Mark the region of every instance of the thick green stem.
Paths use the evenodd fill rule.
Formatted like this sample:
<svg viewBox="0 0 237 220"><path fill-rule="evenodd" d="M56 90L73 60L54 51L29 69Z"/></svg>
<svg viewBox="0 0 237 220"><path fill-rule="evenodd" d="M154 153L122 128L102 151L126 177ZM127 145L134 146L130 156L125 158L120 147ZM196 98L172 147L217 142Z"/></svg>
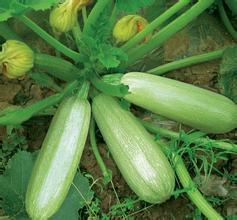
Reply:
<svg viewBox="0 0 237 220"><path fill-rule="evenodd" d="M83 34L87 35L91 35L90 34L91 29L95 28L94 26L98 19L101 14L105 8L108 4L111 4L112 0L98 0L96 4L93 8L90 14L89 15L86 23L83 30Z"/></svg>
<svg viewBox="0 0 237 220"><path fill-rule="evenodd" d="M199 0L198 3L197 3L184 13L172 22L159 31L158 33L154 35L152 39L150 39L147 43L143 44L128 52L128 60L124 65L123 63L122 68L124 68L135 63L138 60L158 47L159 47L171 37L176 33L182 29L192 21L198 17L203 11L212 5L215 0Z"/></svg>
<svg viewBox="0 0 237 220"><path fill-rule="evenodd" d="M94 154L100 168L104 177L105 182L106 184L111 181L111 173L107 168L102 158L98 149L98 147L96 142L95 129L95 122L93 118L92 118L90 126L89 134L90 138L90 142L92 150Z"/></svg>
<svg viewBox="0 0 237 220"><path fill-rule="evenodd" d="M224 219L211 205L203 196L200 192L196 187L193 187L191 190L187 191L187 193L190 199L205 216L209 219L216 220L220 220ZM187 170L183 161L181 157L177 155L176 155L174 159L173 159L175 166L175 170L181 184L182 184L183 188L188 188L194 184L189 174L188 170Z"/></svg>
<svg viewBox="0 0 237 220"><path fill-rule="evenodd" d="M235 30L235 29L231 23L231 22L228 17L225 11L222 0L219 0L218 5L219 13L222 20L226 28L231 35L236 41L237 39L237 30Z"/></svg>
<svg viewBox="0 0 237 220"><path fill-rule="evenodd" d="M118 10L117 7L113 7L113 9L111 15L109 19L109 27L111 34L113 29L113 28L116 22L118 14Z"/></svg>
<svg viewBox="0 0 237 220"><path fill-rule="evenodd" d="M0 22L0 37L1 35L4 39L8 40L11 39L18 40L22 41L21 37L16 34L8 25L6 22Z"/></svg>
<svg viewBox="0 0 237 220"><path fill-rule="evenodd" d="M124 51L126 51L138 45L145 37L151 33L169 19L175 14L179 11L184 7L189 4L191 0L181 0L177 2L177 3L167 10L153 21L142 31L136 35L121 47Z"/></svg>
<svg viewBox="0 0 237 220"><path fill-rule="evenodd" d="M209 219L214 220L220 220L224 219L211 205L204 197L197 188L190 175L181 157L181 156L171 152L168 146L164 145L164 143L159 141L158 140L159 145L163 147L163 149L167 155L171 155L172 153L171 159L175 169L176 173L181 184L184 189L189 189L187 193L190 199L197 207L202 213L204 215Z"/></svg>
<svg viewBox="0 0 237 220"><path fill-rule="evenodd" d="M61 43L52 36L49 34L35 23L32 20L25 16L19 16L18 19L42 38L49 44L55 48L57 50L62 53L66 56L72 59L76 62L78 62L81 60L81 56L76 52L67 47Z"/></svg>
<svg viewBox="0 0 237 220"><path fill-rule="evenodd" d="M106 83L114 85L121 85L121 78L122 78L124 74L118 73L114 73L116 74L109 74L103 75L102 80Z"/></svg>
<svg viewBox="0 0 237 220"><path fill-rule="evenodd" d="M75 26L74 26L72 30L73 36L75 40L78 51L80 50L80 40L82 36L82 33L80 25L78 21L77 21Z"/></svg>
<svg viewBox="0 0 237 220"><path fill-rule="evenodd" d="M94 87L100 91L106 94L117 97L122 97L126 94L128 93L128 86L126 86L122 84L117 85L113 85L109 83L104 82L104 81L97 76L95 75L97 74L91 74L90 80Z"/></svg>
<svg viewBox="0 0 237 220"><path fill-rule="evenodd" d="M197 64L210 61L212 60L219 59L221 58L225 49L225 48L210 52L204 54L196 55L179 60L162 65L147 71L149 73L157 75L161 75L170 71L186 67Z"/></svg>
<svg viewBox="0 0 237 220"><path fill-rule="evenodd" d="M63 80L66 81L71 81L77 79L79 76L79 69L71 63L67 61L57 57L45 54L35 54L34 65L34 67L40 70L44 71L53 76Z"/></svg>
<svg viewBox="0 0 237 220"><path fill-rule="evenodd" d="M214 140L210 139L207 137L201 137L203 138L198 138L192 141L196 144L204 144L202 145L210 144L214 147L220 149L232 152L237 152L237 145L235 144L222 141ZM139 119L139 120L143 125L146 129L152 133L158 134L164 137L178 139L180 136L181 135L177 132L166 129L159 126L150 122L149 122L142 120Z"/></svg>
<svg viewBox="0 0 237 220"><path fill-rule="evenodd" d="M84 26L86 24L88 16L87 18L87 11L86 6L83 6L82 9L82 14Z"/></svg>
<svg viewBox="0 0 237 220"><path fill-rule="evenodd" d="M173 166L174 164L175 171L181 184L184 189L187 189L186 193L187 193L190 199L197 207L202 213L204 215L209 219L214 220L220 220L224 219L211 205L204 197L200 192L193 181L182 159L182 157L177 154L172 152L167 145L160 141L157 141L162 148L166 155L170 156Z"/></svg>
<svg viewBox="0 0 237 220"><path fill-rule="evenodd" d="M78 93L78 98L83 99L87 100L85 99L87 99L90 87L90 83L88 81L84 81Z"/></svg>
<svg viewBox="0 0 237 220"><path fill-rule="evenodd" d="M29 119L34 116L38 113L56 104L61 101L61 100L67 96L71 95L73 91L78 85L79 84L75 81L76 82L71 83L66 87L62 93L59 93L48 97L27 107L5 112L3 114L0 118L0 124L3 125L18 125Z"/></svg>

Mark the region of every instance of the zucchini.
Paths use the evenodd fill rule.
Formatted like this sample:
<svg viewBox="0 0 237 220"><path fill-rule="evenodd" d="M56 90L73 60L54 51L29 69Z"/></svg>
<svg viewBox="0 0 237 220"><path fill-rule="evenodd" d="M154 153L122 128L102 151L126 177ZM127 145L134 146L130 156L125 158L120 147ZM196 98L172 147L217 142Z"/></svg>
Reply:
<svg viewBox="0 0 237 220"><path fill-rule="evenodd" d="M132 72L122 75L121 82L129 87L129 93L124 97L127 101L165 117L201 130L208 133L223 133L228 132L237 127L237 108L236 104L226 97L222 95L185 83L159 76L155 76L150 74L137 72Z"/></svg>
<svg viewBox="0 0 237 220"><path fill-rule="evenodd" d="M169 199L174 189L175 182L174 173L166 157L159 146L155 142L151 136L132 114L121 107L114 98L103 94L100 94L93 99L92 108L93 115L108 147L119 169L130 188L142 199L151 203L161 203Z"/></svg>
<svg viewBox="0 0 237 220"><path fill-rule="evenodd" d="M61 206L69 190L78 166L86 140L89 127L91 110L89 102L85 99L83 99L79 96L73 96L63 101L59 107L51 123L45 139L34 166L26 194L26 209L31 219L47 219L55 213Z"/></svg>

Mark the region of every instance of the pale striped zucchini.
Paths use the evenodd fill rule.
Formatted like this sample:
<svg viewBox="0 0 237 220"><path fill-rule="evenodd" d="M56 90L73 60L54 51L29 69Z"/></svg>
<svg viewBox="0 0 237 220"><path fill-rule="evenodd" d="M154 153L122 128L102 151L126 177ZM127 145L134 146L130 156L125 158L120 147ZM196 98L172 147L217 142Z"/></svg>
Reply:
<svg viewBox="0 0 237 220"><path fill-rule="evenodd" d="M130 94L127 94L124 98L130 102L141 107L168 118L201 130L208 133L223 133L228 132L237 127L237 108L236 104L226 97L217 93L185 83L160 76L155 76L150 74L137 72L131 72L122 76L121 83L128 85Z"/></svg>
<svg viewBox="0 0 237 220"><path fill-rule="evenodd" d="M155 142L148 132L145 129L130 112L125 110L118 104L116 100L109 96L101 94L93 98L92 111L98 126L107 144L115 162L127 183L134 192L142 199L151 203L161 203L169 199L173 191L175 183L174 173L166 157L159 146Z"/></svg>
<svg viewBox="0 0 237 220"><path fill-rule="evenodd" d="M79 163L84 147L87 136L89 126L91 110L89 102L85 99L75 96L67 99L60 105L52 121L34 167L33 170L28 187L26 197L26 208L29 215L33 220L43 219L47 219L55 213L61 206L68 192L71 185Z"/></svg>

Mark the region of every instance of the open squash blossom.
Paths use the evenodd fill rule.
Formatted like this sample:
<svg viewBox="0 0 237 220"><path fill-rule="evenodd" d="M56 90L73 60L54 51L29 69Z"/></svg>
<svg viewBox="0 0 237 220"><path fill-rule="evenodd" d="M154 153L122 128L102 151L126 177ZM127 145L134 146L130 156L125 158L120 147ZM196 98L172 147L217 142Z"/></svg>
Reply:
<svg viewBox="0 0 237 220"><path fill-rule="evenodd" d="M51 11L49 21L52 28L56 31L60 33L67 32L69 31L75 26L77 18L77 13L82 7L87 5L92 2L90 1L92 0L66 0L62 3L58 4L58 6Z"/></svg>
<svg viewBox="0 0 237 220"><path fill-rule="evenodd" d="M148 21L144 18L138 15L129 15L122 17L115 25L113 31L113 35L116 40L118 43L127 41L140 32L148 25Z"/></svg>
<svg viewBox="0 0 237 220"><path fill-rule="evenodd" d="M0 72L7 76L7 77L12 79L15 78L25 75L33 66L34 62L34 54L32 50L24 43L20 41L14 40L7 40L2 46L2 50L0 53Z"/></svg>

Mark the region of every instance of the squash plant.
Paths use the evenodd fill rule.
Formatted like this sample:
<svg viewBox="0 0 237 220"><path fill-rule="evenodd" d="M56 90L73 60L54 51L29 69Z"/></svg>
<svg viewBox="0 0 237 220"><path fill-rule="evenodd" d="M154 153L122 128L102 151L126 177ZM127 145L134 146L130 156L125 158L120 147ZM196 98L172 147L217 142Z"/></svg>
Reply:
<svg viewBox="0 0 237 220"><path fill-rule="evenodd" d="M16 78L28 73L30 77L38 82L43 82L50 88L56 88L57 93L38 102L28 107L14 110L4 110L0 116L0 125L18 125L39 114L62 101L57 110L49 129L31 176L26 196L26 208L29 215L32 219L48 219L59 209L68 192L80 160L89 128L90 116L90 105L88 101L92 100L92 114L121 172L131 189L142 199L151 203L161 203L171 197L175 185L174 170L177 174L183 187L193 184L180 156L173 155L171 160L175 166L173 170L165 155L169 155L173 152L161 143L157 145L139 121L126 109L119 104L119 99L123 99L154 112L209 133L222 133L227 132L237 127L237 107L230 99L203 89L158 76L152 76L148 74L160 75L174 69L215 59L221 58L223 53L224 49L184 59L176 62L163 65L150 70L146 70L147 74L137 73L129 73L124 75L118 80L112 80L118 75L113 73L126 73L128 67L133 65L155 49L159 47L175 34L182 29L213 4L216 0L199 0L194 3L190 0L180 0L149 23L146 19L136 14L141 8L153 5L155 1L98 0L94 2L87 0L51 0L27 1L12 0L0 2L0 35L7 40L3 45L0 54L0 70L7 78ZM8 24L7 20L12 17L21 22L55 49L56 56L36 52L22 41L21 37L16 34ZM223 219L204 198L196 187L193 192L187 192L193 202L205 216L211 219ZM53 34L49 34L28 16L26 12L50 9L49 24ZM96 143L95 126L92 118L90 129L90 141L96 158L108 183L111 177L99 154ZM65 33L71 35L74 41L74 47L69 47L59 40ZM213 140L217 147L236 152L236 146L223 142ZM61 81L62 85L58 86L54 81L55 77ZM82 22L77 17L82 12ZM208 139L202 138L201 143ZM43 74L37 74L38 69ZM161 100L157 98L160 93Z"/></svg>

